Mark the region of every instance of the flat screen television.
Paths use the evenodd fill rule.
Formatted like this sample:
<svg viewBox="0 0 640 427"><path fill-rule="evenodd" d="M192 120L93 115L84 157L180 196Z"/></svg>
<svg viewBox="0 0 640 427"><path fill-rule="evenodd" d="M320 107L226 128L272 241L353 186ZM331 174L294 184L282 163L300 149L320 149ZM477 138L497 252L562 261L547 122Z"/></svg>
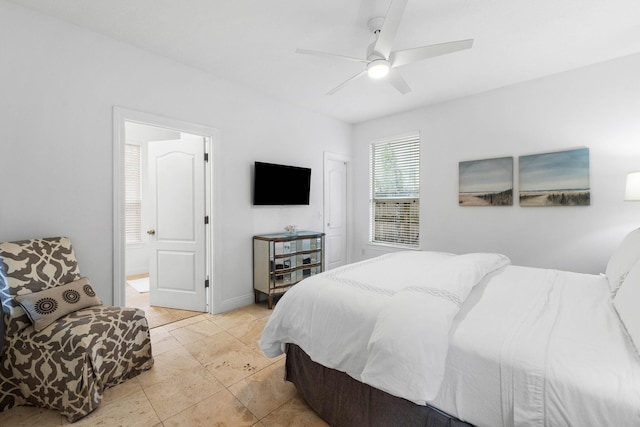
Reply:
<svg viewBox="0 0 640 427"><path fill-rule="evenodd" d="M309 205L311 168L308 168L259 162L256 161L254 171L254 192L253 205Z"/></svg>

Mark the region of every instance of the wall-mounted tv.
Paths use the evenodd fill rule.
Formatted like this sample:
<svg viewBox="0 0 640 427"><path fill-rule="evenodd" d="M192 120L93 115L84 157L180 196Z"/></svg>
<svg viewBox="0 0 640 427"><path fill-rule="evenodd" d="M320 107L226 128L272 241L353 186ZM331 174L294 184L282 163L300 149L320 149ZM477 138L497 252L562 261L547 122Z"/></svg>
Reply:
<svg viewBox="0 0 640 427"><path fill-rule="evenodd" d="M256 161L254 171L254 192L253 205L309 205L311 168L275 164L260 162Z"/></svg>

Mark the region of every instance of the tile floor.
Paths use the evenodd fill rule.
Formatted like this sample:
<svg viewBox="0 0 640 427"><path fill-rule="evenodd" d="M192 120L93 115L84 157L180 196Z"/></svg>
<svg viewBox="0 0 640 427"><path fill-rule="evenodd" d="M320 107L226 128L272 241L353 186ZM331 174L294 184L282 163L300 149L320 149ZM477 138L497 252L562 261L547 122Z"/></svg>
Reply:
<svg viewBox="0 0 640 427"><path fill-rule="evenodd" d="M127 306L141 308L145 311L149 327L152 328L174 322L201 314L200 312L184 310L173 309L161 307L150 306L149 297L149 292L141 293L126 283L125 287L126 291L125 296ZM148 273L134 276L127 277L127 280L148 277Z"/></svg>
<svg viewBox="0 0 640 427"><path fill-rule="evenodd" d="M216 315L200 314L151 329L152 348L155 364L152 369L124 383L107 390L100 406L94 412L72 425L77 426L217 426L240 427L245 426L268 427L328 426L303 401L292 384L284 381L284 356L269 360L261 353L256 343L272 311L264 304L244 307L230 312ZM30 407L18 407L0 413L0 426L60 426L69 424L66 419L53 411Z"/></svg>

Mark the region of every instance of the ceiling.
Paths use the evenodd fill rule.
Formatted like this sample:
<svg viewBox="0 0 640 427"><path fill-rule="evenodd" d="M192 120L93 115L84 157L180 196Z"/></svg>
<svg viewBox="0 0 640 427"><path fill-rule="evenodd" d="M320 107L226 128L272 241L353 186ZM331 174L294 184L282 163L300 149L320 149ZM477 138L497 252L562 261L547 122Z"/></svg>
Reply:
<svg viewBox="0 0 640 427"><path fill-rule="evenodd" d="M607 60L640 52L640 0L409 0L394 45L395 50L470 38L475 40L473 48L398 68L413 91L403 96L386 82L362 77L333 95L325 95L329 90L362 70L363 64L295 53L296 47L365 58L366 47L375 39L366 24L370 17L385 16L390 0L108 0L10 0L16 3L172 59L285 101L352 124L517 83Z"/></svg>

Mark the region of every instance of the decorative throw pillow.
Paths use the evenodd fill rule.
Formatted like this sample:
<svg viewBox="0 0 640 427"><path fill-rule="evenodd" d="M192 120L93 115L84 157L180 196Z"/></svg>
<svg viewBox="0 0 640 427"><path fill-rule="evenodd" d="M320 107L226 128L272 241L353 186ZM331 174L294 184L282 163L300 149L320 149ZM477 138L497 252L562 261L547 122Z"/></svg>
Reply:
<svg viewBox="0 0 640 427"><path fill-rule="evenodd" d="M56 320L72 312L85 308L102 304L101 300L97 297L87 278L83 277L75 281L41 291L23 295L16 296L15 300L22 306L33 324L36 331L40 331L48 326Z"/></svg>
<svg viewBox="0 0 640 427"><path fill-rule="evenodd" d="M613 300L614 307L626 331L630 337L640 355L640 311L638 308L638 303L640 300L640 260L631 269L628 273L622 284L619 288Z"/></svg>
<svg viewBox="0 0 640 427"><path fill-rule="evenodd" d="M611 290L614 294L622 284L629 271L640 258L640 228L629 233L623 240L613 253L608 263L606 270L606 275L608 279Z"/></svg>

